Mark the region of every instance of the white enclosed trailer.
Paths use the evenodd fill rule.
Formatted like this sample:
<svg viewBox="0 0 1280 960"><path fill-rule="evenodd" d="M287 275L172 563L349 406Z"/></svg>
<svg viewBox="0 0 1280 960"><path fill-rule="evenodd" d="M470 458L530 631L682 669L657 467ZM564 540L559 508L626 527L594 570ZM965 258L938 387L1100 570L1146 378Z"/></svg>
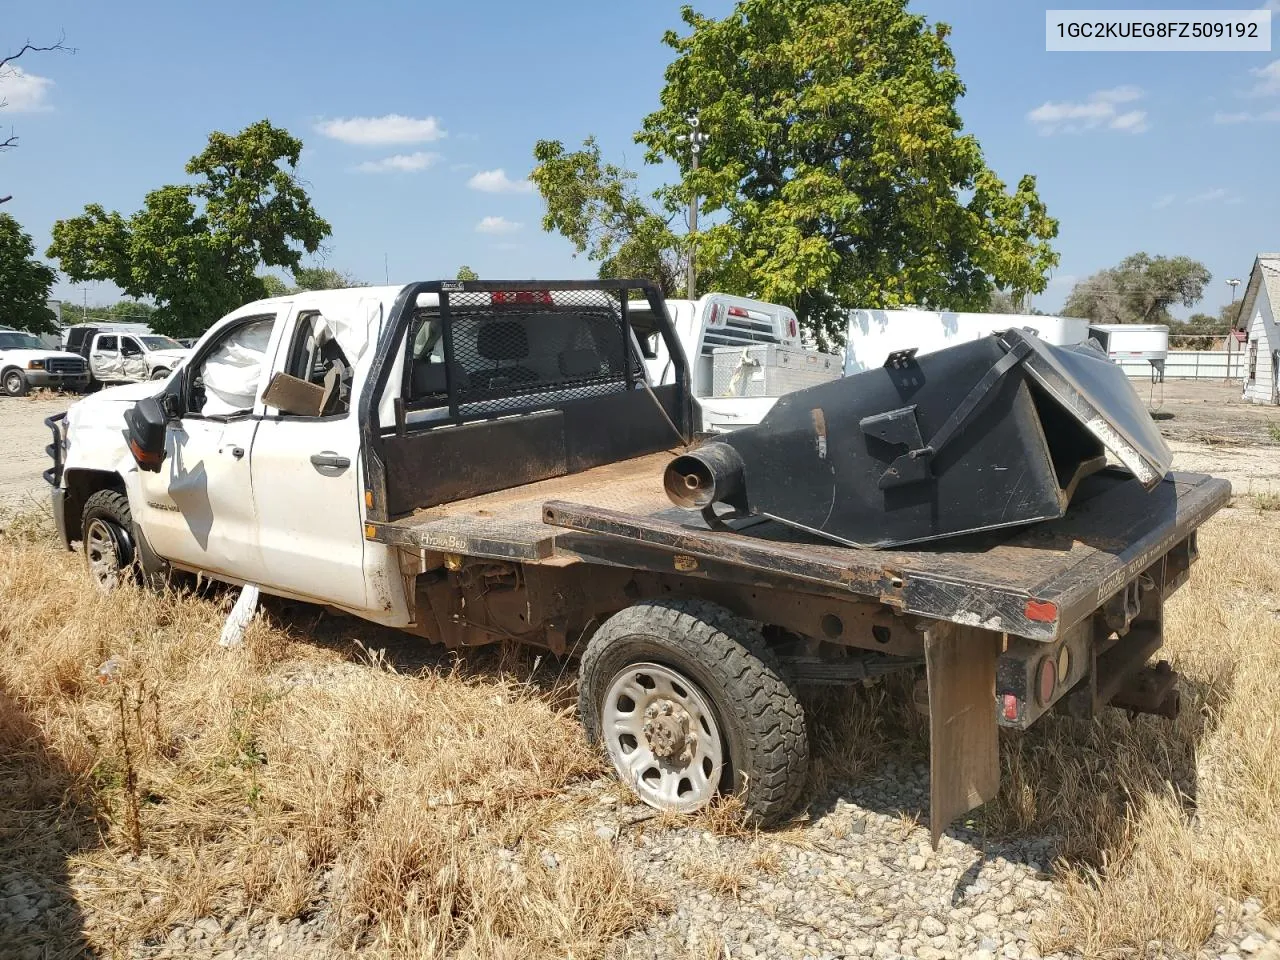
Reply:
<svg viewBox="0 0 1280 960"><path fill-rule="evenodd" d="M1044 341L1058 346L1082 342L1088 338L1088 321L1083 319L1038 315L942 312L917 309L882 310L878 309L850 310L843 371L846 376L883 365L890 353L914 348L922 355L987 336L996 331L1014 328L1030 328Z"/></svg>
<svg viewBox="0 0 1280 960"><path fill-rule="evenodd" d="M1113 362L1123 367L1128 375L1145 377L1149 374L1154 380L1163 380L1165 364L1168 356L1169 327L1159 324L1090 324L1089 335L1097 341Z"/></svg>

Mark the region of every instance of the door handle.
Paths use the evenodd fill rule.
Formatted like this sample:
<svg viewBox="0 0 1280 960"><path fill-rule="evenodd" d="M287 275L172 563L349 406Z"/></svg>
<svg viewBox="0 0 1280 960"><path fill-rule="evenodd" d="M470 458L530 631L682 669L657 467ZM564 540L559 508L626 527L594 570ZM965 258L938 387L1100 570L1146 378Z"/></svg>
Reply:
<svg viewBox="0 0 1280 960"><path fill-rule="evenodd" d="M345 469L351 466L351 462L349 458L330 451L325 451L310 455L310 460L313 465L318 468L328 468Z"/></svg>

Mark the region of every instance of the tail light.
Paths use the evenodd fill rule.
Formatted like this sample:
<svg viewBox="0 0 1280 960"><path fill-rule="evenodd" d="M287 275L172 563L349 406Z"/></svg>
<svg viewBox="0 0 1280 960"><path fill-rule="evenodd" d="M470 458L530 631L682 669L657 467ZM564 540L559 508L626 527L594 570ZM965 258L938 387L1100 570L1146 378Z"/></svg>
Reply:
<svg viewBox="0 0 1280 960"><path fill-rule="evenodd" d="M708 316L708 326L717 326L720 322L719 318L720 306L716 303L712 303Z"/></svg>
<svg viewBox="0 0 1280 960"><path fill-rule="evenodd" d="M798 337L798 327L797 320L793 317L789 317L787 323L787 334L789 338L794 339Z"/></svg>
<svg viewBox="0 0 1280 960"><path fill-rule="evenodd" d="M496 305L509 304L532 304L555 305L550 290L518 290L516 291L491 291L491 303Z"/></svg>
<svg viewBox="0 0 1280 960"><path fill-rule="evenodd" d="M742 318L744 319L749 317L748 311L744 308L736 306L731 306L727 308L727 316L732 317Z"/></svg>

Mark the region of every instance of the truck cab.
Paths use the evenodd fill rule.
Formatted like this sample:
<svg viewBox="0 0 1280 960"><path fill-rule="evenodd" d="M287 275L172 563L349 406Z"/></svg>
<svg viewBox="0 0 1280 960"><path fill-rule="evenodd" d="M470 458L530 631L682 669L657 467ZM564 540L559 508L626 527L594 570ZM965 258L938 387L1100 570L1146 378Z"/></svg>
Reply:
<svg viewBox="0 0 1280 960"><path fill-rule="evenodd" d="M682 349L689 360L696 421L700 432L724 432L760 422L780 394L835 378L840 374L840 357L804 347L796 314L787 306L721 293L709 293L696 300L670 299L665 304ZM670 383L672 374L671 358L651 318L645 317L649 305L639 302L632 304L632 319L641 338L645 366L653 383ZM785 364L791 376L774 383L772 369Z"/></svg>
<svg viewBox="0 0 1280 960"><path fill-rule="evenodd" d="M133 325L127 328L81 325L70 329L67 336L67 348L77 352L86 359L93 381L103 384L117 384L164 379L189 356L190 350L176 340Z"/></svg>

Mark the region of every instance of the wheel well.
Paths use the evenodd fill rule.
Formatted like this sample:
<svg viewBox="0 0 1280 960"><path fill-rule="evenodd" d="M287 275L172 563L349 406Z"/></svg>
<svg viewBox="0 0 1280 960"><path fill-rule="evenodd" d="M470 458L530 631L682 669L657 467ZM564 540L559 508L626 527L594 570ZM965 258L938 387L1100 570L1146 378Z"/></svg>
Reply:
<svg viewBox="0 0 1280 960"><path fill-rule="evenodd" d="M65 512L67 531L71 540L78 540L82 524L82 517L84 506L89 497L102 489L112 489L128 495L123 479L119 475L110 471L87 469L73 469L66 471L65 478L66 489Z"/></svg>

